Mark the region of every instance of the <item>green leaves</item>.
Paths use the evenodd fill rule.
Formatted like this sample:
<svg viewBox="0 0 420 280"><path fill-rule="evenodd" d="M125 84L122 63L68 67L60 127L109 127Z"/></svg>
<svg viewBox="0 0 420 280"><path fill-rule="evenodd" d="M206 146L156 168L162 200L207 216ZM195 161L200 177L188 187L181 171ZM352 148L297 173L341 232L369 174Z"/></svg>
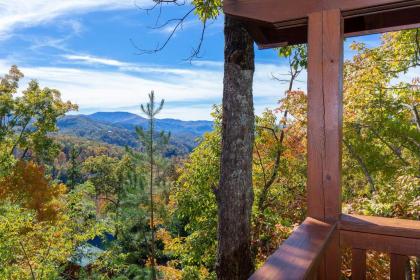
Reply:
<svg viewBox="0 0 420 280"><path fill-rule="evenodd" d="M297 45L293 46L290 46L282 47L278 49L278 53L279 57L284 57L289 59L289 63L292 68L296 71L299 68L306 69L307 67L307 46L305 45Z"/></svg>
<svg viewBox="0 0 420 280"><path fill-rule="evenodd" d="M13 160L13 156L18 156L21 158L30 158L38 163L50 163L58 153L58 147L50 137L50 133L57 131L56 123L58 118L72 110L76 110L77 106L69 102L63 102L59 91L54 89L40 87L37 81L30 81L26 90L24 90L22 96L17 96L18 84L23 75L16 66L12 66L8 74L1 78L0 83L0 176L5 173Z"/></svg>
<svg viewBox="0 0 420 280"><path fill-rule="evenodd" d="M418 64L418 59L420 51L417 47L419 30L409 30L399 32L383 34L381 46L370 48L361 43L353 43L352 47L357 53L351 61L346 61L344 65L344 102L345 106L344 131L345 142L343 160L344 189L345 201L350 204L351 211L361 212L367 214L416 218L413 214L413 205L407 202L418 200L418 195L409 188L407 181L416 182L419 175L420 153L419 154L420 130L415 113L420 103L420 92L415 79L411 82L396 82L396 79L402 79L407 71ZM404 185L400 185L404 177Z"/></svg>
<svg viewBox="0 0 420 280"><path fill-rule="evenodd" d="M222 0L193 0L191 4L195 6L195 13L202 22L206 22L207 20L211 20L215 19L220 15L222 8Z"/></svg>

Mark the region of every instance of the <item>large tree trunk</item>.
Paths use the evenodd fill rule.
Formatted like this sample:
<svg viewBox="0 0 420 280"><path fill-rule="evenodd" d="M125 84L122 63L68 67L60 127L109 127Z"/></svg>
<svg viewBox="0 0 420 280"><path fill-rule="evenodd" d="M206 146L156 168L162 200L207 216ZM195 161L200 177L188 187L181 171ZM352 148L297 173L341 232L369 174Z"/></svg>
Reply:
<svg viewBox="0 0 420 280"><path fill-rule="evenodd" d="M253 271L253 262L250 245L251 237L251 210L253 202L252 175L252 157L254 137L254 115L252 89L254 69L254 52L253 41L247 32L238 21L226 15L225 20L225 56L223 102L222 143L221 168L221 175L219 187L216 191L218 207L218 249L216 269L218 279L234 280L247 279Z"/></svg>

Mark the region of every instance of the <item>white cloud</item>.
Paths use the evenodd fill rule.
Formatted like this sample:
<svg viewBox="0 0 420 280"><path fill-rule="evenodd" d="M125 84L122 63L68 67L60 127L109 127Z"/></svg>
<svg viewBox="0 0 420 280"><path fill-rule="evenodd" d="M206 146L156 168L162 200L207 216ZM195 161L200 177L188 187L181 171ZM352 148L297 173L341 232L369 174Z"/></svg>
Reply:
<svg viewBox="0 0 420 280"><path fill-rule="evenodd" d="M150 66L144 67L115 60L103 58L84 56L75 56L70 58L116 66L114 70L101 70L97 68L87 69L82 69L74 67L20 67L26 78L25 83L30 79L37 79L41 85L59 89L62 93L63 99L79 104L81 110L92 108L97 108L101 110L115 111L125 107L131 107L147 101L147 93L154 89L159 98L163 98L169 103L180 104L184 103L193 105L168 106L166 112L161 116L183 119L209 119L213 103L220 104L222 99L223 79L223 69L191 66L187 69L158 66ZM271 79L271 72L284 73L286 68L268 64L257 64L256 69L254 87L254 95L257 100L256 104L257 112L261 112L266 107L274 107L277 101L284 93L286 86ZM11 64L7 61L0 59L0 73L6 73ZM209 63L217 66L220 62ZM124 72L131 67L133 71Z"/></svg>
<svg viewBox="0 0 420 280"><path fill-rule="evenodd" d="M109 66L115 66L119 67L128 66L130 64L119 61L112 59L97 57L89 55L68 55L63 55L63 57L67 59L67 60L81 62L89 64L97 64Z"/></svg>
<svg viewBox="0 0 420 280"><path fill-rule="evenodd" d="M87 12L93 10L102 10L135 8L135 4L143 6L147 6L151 4L152 0L62 0L58 1L44 0L0 0L0 40L7 38L12 35L13 31L18 28L23 28L38 25L52 20L58 17L70 14L81 13ZM80 26L73 25L73 28L79 29Z"/></svg>
<svg viewBox="0 0 420 280"><path fill-rule="evenodd" d="M196 66L213 67L223 67L224 64L223 61L217 61L199 60L193 60L191 63Z"/></svg>
<svg viewBox="0 0 420 280"><path fill-rule="evenodd" d="M75 19L68 19L66 20L62 20L59 24L62 28L66 29L70 29L72 34L76 35L80 35L84 29L84 27L80 21Z"/></svg>

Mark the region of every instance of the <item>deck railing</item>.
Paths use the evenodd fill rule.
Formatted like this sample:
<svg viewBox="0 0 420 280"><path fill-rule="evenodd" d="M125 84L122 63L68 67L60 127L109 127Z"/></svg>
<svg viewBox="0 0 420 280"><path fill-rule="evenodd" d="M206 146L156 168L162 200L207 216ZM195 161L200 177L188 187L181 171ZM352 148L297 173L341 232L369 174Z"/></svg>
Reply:
<svg viewBox="0 0 420 280"><path fill-rule="evenodd" d="M390 280L405 279L408 256L420 256L420 221L342 214L339 221L334 224L330 224L311 218L307 218L265 263L250 279L255 280L300 279L318 279L318 267L323 257L326 248L335 233L339 234L341 248L352 248L352 279L366 279L366 250L372 250L390 254L391 258Z"/></svg>

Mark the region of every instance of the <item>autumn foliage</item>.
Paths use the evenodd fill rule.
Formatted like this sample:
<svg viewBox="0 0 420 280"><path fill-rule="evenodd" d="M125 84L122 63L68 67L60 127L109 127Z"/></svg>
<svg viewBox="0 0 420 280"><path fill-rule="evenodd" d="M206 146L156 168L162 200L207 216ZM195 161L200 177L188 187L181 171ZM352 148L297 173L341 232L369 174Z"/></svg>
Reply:
<svg viewBox="0 0 420 280"><path fill-rule="evenodd" d="M62 184L51 183L45 176L45 172L44 168L32 162L18 161L11 174L1 179L0 184L0 200L9 200L10 202L20 204L22 207L36 211L39 220L55 220L62 205L60 198L60 196L66 192L66 186Z"/></svg>

